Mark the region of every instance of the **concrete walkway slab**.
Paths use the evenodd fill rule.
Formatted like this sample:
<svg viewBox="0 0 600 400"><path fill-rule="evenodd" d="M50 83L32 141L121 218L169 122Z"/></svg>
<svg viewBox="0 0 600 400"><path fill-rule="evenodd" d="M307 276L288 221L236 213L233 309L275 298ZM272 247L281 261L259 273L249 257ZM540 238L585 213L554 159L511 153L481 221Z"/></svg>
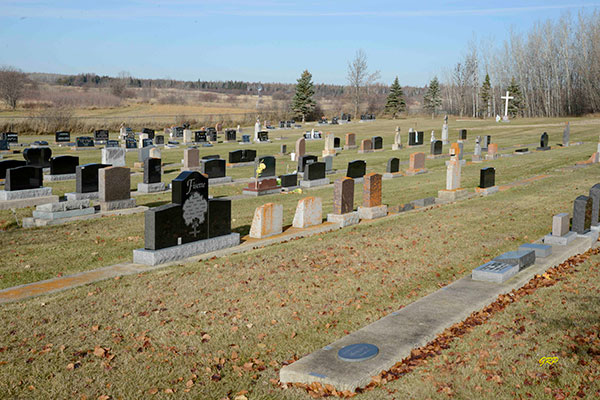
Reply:
<svg viewBox="0 0 600 400"><path fill-rule="evenodd" d="M354 391L369 384L372 378L410 355L413 349L425 345L450 326L467 318L472 312L480 310L495 301L498 295L507 293L526 284L533 277L577 254L583 253L596 244L589 238L579 237L568 246L553 246L553 254L543 259L539 259L535 264L523 270L503 284L473 281L470 276L461 279L359 330L354 332L319 350L281 369L280 378L281 383L299 383L310 384L314 382L331 385L338 390ZM341 348L358 343L367 343L376 345L379 349L379 354L373 358L359 362L346 362L339 359L337 353Z"/></svg>

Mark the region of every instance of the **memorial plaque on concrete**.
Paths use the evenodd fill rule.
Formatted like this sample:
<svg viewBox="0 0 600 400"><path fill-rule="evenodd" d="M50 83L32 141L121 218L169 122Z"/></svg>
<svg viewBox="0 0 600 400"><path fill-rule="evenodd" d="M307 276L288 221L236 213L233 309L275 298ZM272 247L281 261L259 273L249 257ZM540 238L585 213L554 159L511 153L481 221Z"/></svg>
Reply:
<svg viewBox="0 0 600 400"><path fill-rule="evenodd" d="M7 159L9 160L4 160L0 161L0 179L5 179L6 175L6 171L11 168L22 167L20 166L25 166L27 165L26 161L22 160Z"/></svg>
<svg viewBox="0 0 600 400"><path fill-rule="evenodd" d="M208 233L210 238L231 234L231 200L227 199L209 199L209 208L208 217L209 221L208 226Z"/></svg>
<svg viewBox="0 0 600 400"><path fill-rule="evenodd" d="M98 192L99 187L98 183L98 171L103 168L110 167L106 164L92 163L88 163L90 164L78 165L76 168L76 193L89 193Z"/></svg>
<svg viewBox="0 0 600 400"><path fill-rule="evenodd" d="M590 230L591 226L593 210L593 199L587 196L581 195L575 199L574 204L572 224L572 231L581 234L585 234Z"/></svg>
<svg viewBox="0 0 600 400"><path fill-rule="evenodd" d="M368 360L377 356L379 352L379 348L373 344L367 343L358 343L350 345L341 348L338 352L338 358L343 361L348 362L359 362Z"/></svg>
<svg viewBox="0 0 600 400"><path fill-rule="evenodd" d="M259 158L256 162L256 167L262 163L265 165L265 169L257 176L261 178L268 177L272 177L276 176L276 161L275 157L271 156L264 156Z"/></svg>
<svg viewBox="0 0 600 400"><path fill-rule="evenodd" d="M126 149L136 149L138 146L137 140L136 139L126 138L125 141L125 145Z"/></svg>
<svg viewBox="0 0 600 400"><path fill-rule="evenodd" d="M286 175L281 175L280 180L281 178L281 186L285 188L290 187L294 187L298 186L298 183L297 174L284 174Z"/></svg>
<svg viewBox="0 0 600 400"><path fill-rule="evenodd" d="M161 164L162 160L158 158L147 158L144 162L144 168L143 183L148 184L157 183L161 182L161 168L162 170Z"/></svg>
<svg viewBox="0 0 600 400"><path fill-rule="evenodd" d="M55 133L55 142L57 143L70 142L70 132L68 131L58 131L56 132Z"/></svg>
<svg viewBox="0 0 600 400"><path fill-rule="evenodd" d="M364 179L363 192L363 207L375 207L381 205L382 193L382 175L374 173L369 174L365 175Z"/></svg>
<svg viewBox="0 0 600 400"><path fill-rule="evenodd" d="M153 129L147 128L143 128L142 131L142 133L148 135L148 138L152 140L154 140L155 136L155 130Z"/></svg>
<svg viewBox="0 0 600 400"><path fill-rule="evenodd" d="M399 159L394 157L395 158L390 158L387 163L386 172L389 173L395 173L399 171Z"/></svg>
<svg viewBox="0 0 600 400"><path fill-rule="evenodd" d="M27 148L23 151L23 155L28 165L40 167L44 168L49 167L50 163L50 159L52 154L52 150L48 147L37 147L35 148Z"/></svg>
<svg viewBox="0 0 600 400"><path fill-rule="evenodd" d="M97 141L107 141L109 138L109 131L104 129L100 129L102 130L95 130L94 133L94 140Z"/></svg>
<svg viewBox="0 0 600 400"><path fill-rule="evenodd" d="M357 178L361 178L365 175L366 171L366 162L363 160L355 160L348 163L347 171L346 175L347 177L356 179Z"/></svg>
<svg viewBox="0 0 600 400"><path fill-rule="evenodd" d="M5 140L9 142L9 143L13 143L17 144L18 142L18 133L14 132L3 132L0 137L3 140Z"/></svg>
<svg viewBox="0 0 600 400"><path fill-rule="evenodd" d="M85 148L86 147L94 147L94 140L92 137L88 137L84 136L85 137L77 137L76 140L76 146L79 147Z"/></svg>
<svg viewBox="0 0 600 400"><path fill-rule="evenodd" d="M371 139L373 151L374 150L383 149L383 138L379 136L375 136Z"/></svg>
<svg viewBox="0 0 600 400"><path fill-rule="evenodd" d="M223 159L216 158L218 159L203 159L201 163L201 172L206 175L210 178L220 178L226 176L226 161Z"/></svg>
<svg viewBox="0 0 600 400"><path fill-rule="evenodd" d="M109 202L130 199L130 169L126 167L119 167L112 166L104 168L98 170L98 189L100 201Z"/></svg>
<svg viewBox="0 0 600 400"><path fill-rule="evenodd" d="M50 159L50 175L76 174L76 168L79 164L79 157L66 155L61 156L55 156Z"/></svg>
<svg viewBox="0 0 600 400"><path fill-rule="evenodd" d="M36 189L42 187L43 179L43 170L41 167L31 166L23 166L21 167L11 168L7 170L6 174L4 190L8 191L12 191L32 189Z"/></svg>
<svg viewBox="0 0 600 400"><path fill-rule="evenodd" d="M431 155L441 155L443 150L443 142L440 140L436 140L432 142L431 143Z"/></svg>
<svg viewBox="0 0 600 400"><path fill-rule="evenodd" d="M480 171L480 182L479 187L482 188L487 188L495 186L495 169L491 167L486 167L488 168L482 168Z"/></svg>
<svg viewBox="0 0 600 400"><path fill-rule="evenodd" d="M339 179L334 182L334 195L333 214L345 214L353 211L354 207L354 180L348 177L344 177Z"/></svg>
<svg viewBox="0 0 600 400"><path fill-rule="evenodd" d="M510 251L503 254L499 256L494 258L493 261L498 261L504 263L514 265L518 265L519 269L523 269L535 263L536 255L535 250L531 249L520 249L516 251Z"/></svg>
<svg viewBox="0 0 600 400"><path fill-rule="evenodd" d="M326 175L326 166L324 162L314 162L306 165L303 177L303 180L307 180L310 181L315 180L324 179Z"/></svg>
<svg viewBox="0 0 600 400"><path fill-rule="evenodd" d="M497 261L491 261L478 267L472 271L472 280L485 281L497 283L503 283L519 272L519 267L516 265L512 265Z"/></svg>
<svg viewBox="0 0 600 400"><path fill-rule="evenodd" d="M186 243L208 238L208 178L196 171L185 171L172 181L172 203L181 205L184 229L180 236L183 243Z"/></svg>

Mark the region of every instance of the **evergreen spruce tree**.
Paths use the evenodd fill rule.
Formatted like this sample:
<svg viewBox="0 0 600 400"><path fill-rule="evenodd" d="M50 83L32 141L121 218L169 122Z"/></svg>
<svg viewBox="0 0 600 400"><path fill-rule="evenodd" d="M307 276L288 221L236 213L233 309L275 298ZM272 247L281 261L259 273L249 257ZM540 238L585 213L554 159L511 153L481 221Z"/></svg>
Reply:
<svg viewBox="0 0 600 400"><path fill-rule="evenodd" d="M316 103L312 97L315 93L311 75L306 69L297 81L295 94L291 105L292 111L298 115L302 116L302 122L305 122L306 116L312 112L316 108Z"/></svg>
<svg viewBox="0 0 600 400"><path fill-rule="evenodd" d="M398 114L406 109L406 104L404 98L403 92L398 80L397 76L390 88L390 92L387 99L384 111L387 114L391 114L395 120L397 114Z"/></svg>
<svg viewBox="0 0 600 400"><path fill-rule="evenodd" d="M491 114L491 109L492 91L490 79L489 74L486 73L486 75L482 86L480 95L483 103L485 107L485 115L490 118Z"/></svg>
<svg viewBox="0 0 600 400"><path fill-rule="evenodd" d="M516 81L514 77L513 77L509 86L507 90L511 96L515 99L509 100L508 109L508 113L512 119L513 118L520 115L522 116L525 104L520 87Z"/></svg>
<svg viewBox="0 0 600 400"><path fill-rule="evenodd" d="M434 77L431 81L424 97L424 107L432 113L432 119L433 119L438 108L442 104L441 95L441 91L437 77Z"/></svg>

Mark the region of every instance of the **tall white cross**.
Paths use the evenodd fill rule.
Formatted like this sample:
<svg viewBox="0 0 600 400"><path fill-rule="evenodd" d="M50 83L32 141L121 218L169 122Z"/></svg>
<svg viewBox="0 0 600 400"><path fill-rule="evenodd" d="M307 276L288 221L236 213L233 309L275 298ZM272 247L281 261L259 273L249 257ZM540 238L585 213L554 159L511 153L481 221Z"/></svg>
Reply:
<svg viewBox="0 0 600 400"><path fill-rule="evenodd" d="M508 102L510 99L514 99L514 97L513 96L509 96L509 91L506 91L506 95L505 96L501 96L501 99L505 99L506 100L505 107L505 112L504 117L508 118L507 112L508 114Z"/></svg>

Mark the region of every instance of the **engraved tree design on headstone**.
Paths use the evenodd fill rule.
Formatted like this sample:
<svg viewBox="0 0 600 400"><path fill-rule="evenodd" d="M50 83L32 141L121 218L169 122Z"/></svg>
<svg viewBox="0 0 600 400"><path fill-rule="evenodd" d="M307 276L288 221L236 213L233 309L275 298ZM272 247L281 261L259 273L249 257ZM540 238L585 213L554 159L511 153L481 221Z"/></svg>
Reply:
<svg viewBox="0 0 600 400"><path fill-rule="evenodd" d="M193 230L192 234L196 237L198 234L197 228L205 221L205 216L208 209L208 202L198 193L193 193L185 202L182 207L183 211L183 217L184 221L187 226L191 226Z"/></svg>

